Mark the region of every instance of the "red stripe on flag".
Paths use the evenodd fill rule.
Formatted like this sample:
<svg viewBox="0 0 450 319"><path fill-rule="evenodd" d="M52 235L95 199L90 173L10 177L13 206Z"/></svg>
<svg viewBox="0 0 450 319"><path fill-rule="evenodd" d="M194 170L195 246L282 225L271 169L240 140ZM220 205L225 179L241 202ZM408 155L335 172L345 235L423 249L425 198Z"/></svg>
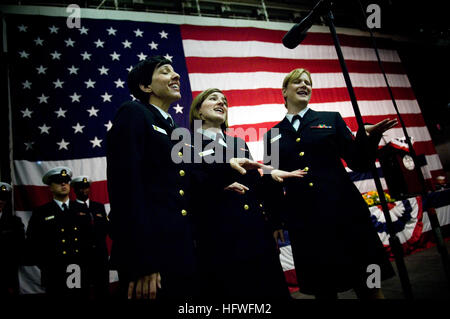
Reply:
<svg viewBox="0 0 450 319"><path fill-rule="evenodd" d="M339 60L304 60L282 59L261 57L187 57L186 61L189 73L209 73L250 72L266 71L267 72L288 73L294 69L299 68L303 68L312 73L338 73L343 72L338 61ZM381 73L378 63L373 61L358 61L350 60L345 62L350 73ZM383 67L386 73L393 74L404 74L405 72L401 64L396 62L383 62Z"/></svg>
<svg viewBox="0 0 450 319"><path fill-rule="evenodd" d="M223 90L224 95L226 96L230 107L239 106L246 106L266 104L284 104L284 100L282 94L281 89L261 88L262 89L236 90ZM313 90L310 103L323 103L349 101L350 99L348 93L347 88L333 88L319 89L317 88ZM362 101L391 100L387 87L376 88L354 87L355 92L358 100ZM394 87L392 90L396 100L416 100L412 88L402 88ZM194 98L201 92L199 91L192 92Z"/></svg>
<svg viewBox="0 0 450 319"><path fill-rule="evenodd" d="M191 40L214 41L222 40L229 41L255 41L275 43L282 43L282 39L287 31L262 29L249 27L230 27L210 26L180 25L183 40ZM372 43L370 37L360 36L356 36L344 34L339 34L339 41L342 46L359 47L372 47ZM309 32L305 39L302 41L302 45L333 45L333 41L330 32ZM388 39L377 38L377 48L392 48L391 41Z"/></svg>

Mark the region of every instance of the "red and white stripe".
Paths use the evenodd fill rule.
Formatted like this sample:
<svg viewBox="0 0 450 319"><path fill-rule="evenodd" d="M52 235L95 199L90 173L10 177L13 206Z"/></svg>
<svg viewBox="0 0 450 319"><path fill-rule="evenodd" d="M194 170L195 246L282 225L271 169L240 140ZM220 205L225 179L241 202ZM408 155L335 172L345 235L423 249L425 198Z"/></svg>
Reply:
<svg viewBox="0 0 450 319"><path fill-rule="evenodd" d="M312 97L309 107L319 111L338 111L352 130L357 131L357 124L331 36L323 32L310 32L300 46L292 50L283 47L281 40L286 31L244 27L205 26L182 25L181 30L190 82L194 97L206 88L215 87L221 89L227 97L230 106L229 113L229 121L230 127L237 130L236 135L246 139L253 156L256 160L262 160L263 156L262 138L264 133L282 119L286 113L281 88L284 76L294 68L306 68L312 73L313 89ZM344 34L339 34L341 45L361 112L365 122L375 123L385 118L397 118L396 113L368 36ZM442 165L438 157L409 81L396 51L390 48L386 40L381 39L378 44L381 59L400 112L410 135L416 142L414 146L417 154L425 154L432 177L442 174ZM399 127L387 131L380 145L383 145L394 137L404 137L403 130ZM367 180L354 181L362 192L375 189L373 181Z"/></svg>

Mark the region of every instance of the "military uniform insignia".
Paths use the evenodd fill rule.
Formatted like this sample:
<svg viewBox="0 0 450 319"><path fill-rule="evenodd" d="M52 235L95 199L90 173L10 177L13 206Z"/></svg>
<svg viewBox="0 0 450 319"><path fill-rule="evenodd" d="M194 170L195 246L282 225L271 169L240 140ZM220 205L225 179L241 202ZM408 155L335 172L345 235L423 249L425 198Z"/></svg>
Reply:
<svg viewBox="0 0 450 319"><path fill-rule="evenodd" d="M56 216L53 215L45 217L45 221L51 220L55 218L55 217Z"/></svg>
<svg viewBox="0 0 450 319"><path fill-rule="evenodd" d="M67 171L63 169L61 172L61 176L65 176L63 177L67 176Z"/></svg>
<svg viewBox="0 0 450 319"><path fill-rule="evenodd" d="M83 216L87 214L83 212L82 212L77 213L81 216Z"/></svg>
<svg viewBox="0 0 450 319"><path fill-rule="evenodd" d="M1 188L2 191L6 191L6 186L3 185Z"/></svg>
<svg viewBox="0 0 450 319"><path fill-rule="evenodd" d="M203 157L211 154L214 154L214 149L210 149L203 152L201 152L200 151L199 156Z"/></svg>
<svg viewBox="0 0 450 319"><path fill-rule="evenodd" d="M316 128L320 129L327 128L332 128L332 126L329 126L325 124L320 124L316 126L312 126L309 128Z"/></svg>
<svg viewBox="0 0 450 319"><path fill-rule="evenodd" d="M83 178L83 182L86 183L87 183L87 178Z"/></svg>
<svg viewBox="0 0 450 319"><path fill-rule="evenodd" d="M103 217L102 214L99 213L95 215L98 217Z"/></svg>
<svg viewBox="0 0 450 319"><path fill-rule="evenodd" d="M163 130L165 129L159 127L155 125L152 125L152 126L154 130L164 134L167 135L168 135L166 130Z"/></svg>
<svg viewBox="0 0 450 319"><path fill-rule="evenodd" d="M280 134L270 139L270 143L272 143L280 139L282 135Z"/></svg>

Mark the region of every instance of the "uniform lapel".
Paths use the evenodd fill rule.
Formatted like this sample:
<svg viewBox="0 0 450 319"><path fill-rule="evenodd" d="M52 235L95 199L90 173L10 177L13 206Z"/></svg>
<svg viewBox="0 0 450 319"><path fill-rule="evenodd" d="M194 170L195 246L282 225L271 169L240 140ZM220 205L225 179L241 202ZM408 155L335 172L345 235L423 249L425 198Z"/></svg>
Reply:
<svg viewBox="0 0 450 319"><path fill-rule="evenodd" d="M279 128L282 129L290 131L294 133L296 133L296 132L290 121L285 117L284 118L278 125Z"/></svg>
<svg viewBox="0 0 450 319"><path fill-rule="evenodd" d="M319 118L317 112L311 109L309 109L305 114L302 119L300 123L300 128L299 126L298 132L299 132L309 124Z"/></svg>
<svg viewBox="0 0 450 319"><path fill-rule="evenodd" d="M163 128L168 132L171 133L172 131L176 126L176 123L173 129L169 124L168 120L165 119L156 107L150 104L147 105L147 107L152 113L154 116L157 124L161 126Z"/></svg>

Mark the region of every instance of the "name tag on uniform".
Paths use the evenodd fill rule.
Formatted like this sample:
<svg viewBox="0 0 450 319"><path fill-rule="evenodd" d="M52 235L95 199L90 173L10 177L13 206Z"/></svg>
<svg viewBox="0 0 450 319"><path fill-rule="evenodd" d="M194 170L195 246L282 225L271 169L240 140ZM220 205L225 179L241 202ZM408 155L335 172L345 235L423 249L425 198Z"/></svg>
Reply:
<svg viewBox="0 0 450 319"><path fill-rule="evenodd" d="M82 212L77 213L81 216L83 216L87 214L83 212Z"/></svg>
<svg viewBox="0 0 450 319"><path fill-rule="evenodd" d="M214 149L210 149L203 152L200 152L199 154L201 157L206 156L212 154L214 154Z"/></svg>
<svg viewBox="0 0 450 319"><path fill-rule="evenodd" d="M271 138L270 143L272 143L280 139L281 138L281 134L280 134L275 137Z"/></svg>
<svg viewBox="0 0 450 319"><path fill-rule="evenodd" d="M96 214L97 217L103 217L102 214Z"/></svg>
<svg viewBox="0 0 450 319"><path fill-rule="evenodd" d="M155 130L166 135L168 135L166 131L167 130L163 130L165 129L159 127L155 125L152 125L154 130Z"/></svg>
<svg viewBox="0 0 450 319"><path fill-rule="evenodd" d="M47 221L55 218L55 216L53 215L51 216L45 217L46 222Z"/></svg>

